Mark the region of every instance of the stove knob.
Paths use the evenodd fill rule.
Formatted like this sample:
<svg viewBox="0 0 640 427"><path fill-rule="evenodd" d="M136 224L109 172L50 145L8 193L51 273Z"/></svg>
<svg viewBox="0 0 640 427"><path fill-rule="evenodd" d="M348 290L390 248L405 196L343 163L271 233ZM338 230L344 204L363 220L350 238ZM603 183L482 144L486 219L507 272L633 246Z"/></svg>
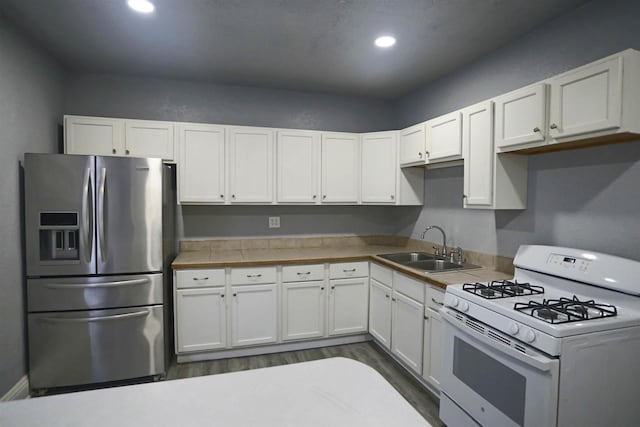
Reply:
<svg viewBox="0 0 640 427"><path fill-rule="evenodd" d="M468 303L463 301L464 302L460 303L460 307L459 307L462 312L467 312L469 309L469 305Z"/></svg>
<svg viewBox="0 0 640 427"><path fill-rule="evenodd" d="M524 333L524 340L529 343L531 343L535 341L536 337L534 332L530 329Z"/></svg>
<svg viewBox="0 0 640 427"><path fill-rule="evenodd" d="M519 325L513 322L511 323L510 323L507 329L508 333L512 335L516 335L519 331Z"/></svg>
<svg viewBox="0 0 640 427"><path fill-rule="evenodd" d="M451 302L451 306L453 307L457 307L459 303L459 299L458 298L454 296L453 298L452 296Z"/></svg>

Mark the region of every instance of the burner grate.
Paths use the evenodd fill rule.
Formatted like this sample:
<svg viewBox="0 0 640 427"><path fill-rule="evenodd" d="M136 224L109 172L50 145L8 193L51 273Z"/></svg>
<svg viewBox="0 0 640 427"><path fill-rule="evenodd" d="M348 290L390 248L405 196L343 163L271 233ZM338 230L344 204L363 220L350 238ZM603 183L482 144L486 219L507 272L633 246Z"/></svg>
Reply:
<svg viewBox="0 0 640 427"><path fill-rule="evenodd" d="M498 281L492 281L487 284L477 282L472 284L468 283L463 285L463 290L474 294L486 299L493 299L508 298L516 296L521 296L543 294L544 292L544 288L540 286L535 286L528 283L520 283L516 281L502 280Z"/></svg>
<svg viewBox="0 0 640 427"><path fill-rule="evenodd" d="M574 295L571 299L563 297L559 299L546 299L541 303L534 301L530 301L527 303L514 303L514 309L525 313L531 316L552 324L557 324L613 317L617 315L617 307L607 304L597 303L593 300L580 301L578 297Z"/></svg>

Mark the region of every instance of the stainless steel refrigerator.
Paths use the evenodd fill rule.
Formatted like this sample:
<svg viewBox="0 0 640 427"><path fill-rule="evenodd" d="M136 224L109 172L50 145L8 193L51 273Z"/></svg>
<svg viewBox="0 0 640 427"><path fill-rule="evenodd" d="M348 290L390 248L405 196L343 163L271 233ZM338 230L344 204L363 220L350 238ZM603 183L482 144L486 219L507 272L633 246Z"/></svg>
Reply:
<svg viewBox="0 0 640 427"><path fill-rule="evenodd" d="M169 263L174 255L173 233L175 173L158 159L88 156L53 154L24 154L25 204L25 238L30 388L37 393L52 388L109 382L142 377L160 377L165 373L169 335L168 291Z"/></svg>

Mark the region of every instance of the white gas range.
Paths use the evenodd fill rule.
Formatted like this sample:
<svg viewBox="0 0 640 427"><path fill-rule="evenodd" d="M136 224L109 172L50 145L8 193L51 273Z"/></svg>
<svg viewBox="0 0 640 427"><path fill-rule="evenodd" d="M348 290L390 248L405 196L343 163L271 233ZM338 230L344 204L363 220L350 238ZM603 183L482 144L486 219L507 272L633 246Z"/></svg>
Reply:
<svg viewBox="0 0 640 427"><path fill-rule="evenodd" d="M589 251L549 246L521 246L514 261L515 275L512 281L461 284L448 287L441 312L443 320L443 351L440 417L450 427L479 426L488 427L511 426L537 427L552 426L640 426L640 262Z"/></svg>

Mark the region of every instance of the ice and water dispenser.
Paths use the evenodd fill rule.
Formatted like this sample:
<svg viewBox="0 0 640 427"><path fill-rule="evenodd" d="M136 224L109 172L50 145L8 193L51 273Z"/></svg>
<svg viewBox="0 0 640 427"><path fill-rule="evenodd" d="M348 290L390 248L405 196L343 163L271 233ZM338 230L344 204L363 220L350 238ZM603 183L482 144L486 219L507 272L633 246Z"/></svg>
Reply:
<svg viewBox="0 0 640 427"><path fill-rule="evenodd" d="M41 212L39 220L40 261L46 263L60 261L75 261L79 260L79 224L77 212Z"/></svg>

